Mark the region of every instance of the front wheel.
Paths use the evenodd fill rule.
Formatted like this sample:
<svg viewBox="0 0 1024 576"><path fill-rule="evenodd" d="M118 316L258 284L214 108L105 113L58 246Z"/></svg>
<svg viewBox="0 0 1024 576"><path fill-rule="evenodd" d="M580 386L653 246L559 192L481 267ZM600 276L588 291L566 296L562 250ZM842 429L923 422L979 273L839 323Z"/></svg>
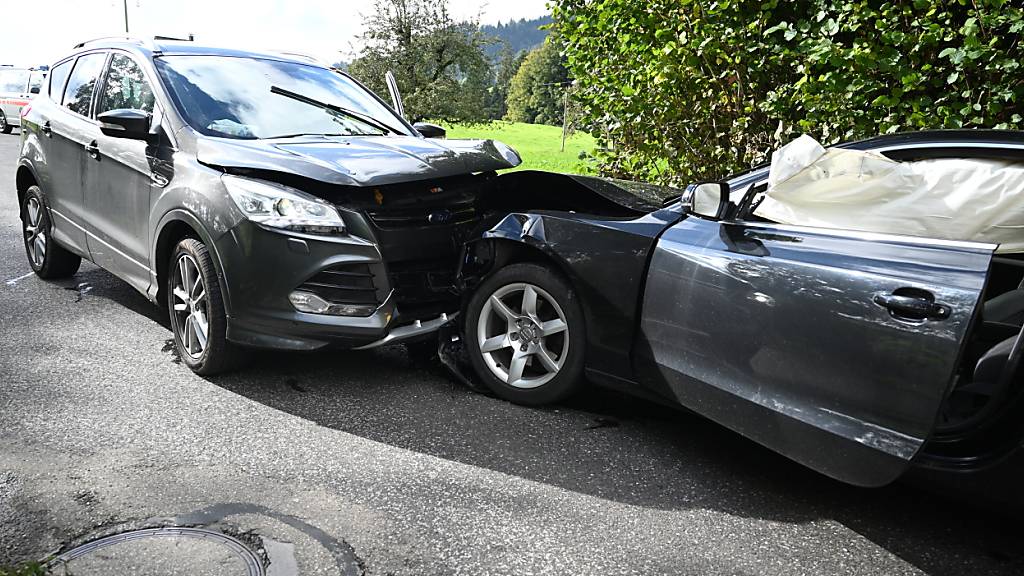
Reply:
<svg viewBox="0 0 1024 576"><path fill-rule="evenodd" d="M496 395L516 403L532 405L551 403L568 397L581 387L584 362L585 330L583 313L575 292L557 271L546 266L525 263L506 266L482 282L468 303L465 318L466 343L471 362L477 374Z"/></svg>
<svg viewBox="0 0 1024 576"><path fill-rule="evenodd" d="M193 238L185 238L178 243L172 255L168 270L166 289L169 316L178 353L183 362L197 374L211 375L223 372L233 367L239 353L226 339L227 320L217 275L207 247L201 242Z"/></svg>
<svg viewBox="0 0 1024 576"><path fill-rule="evenodd" d="M4 134L9 134L12 132L13 126L9 124L4 113L0 110L0 131Z"/></svg>

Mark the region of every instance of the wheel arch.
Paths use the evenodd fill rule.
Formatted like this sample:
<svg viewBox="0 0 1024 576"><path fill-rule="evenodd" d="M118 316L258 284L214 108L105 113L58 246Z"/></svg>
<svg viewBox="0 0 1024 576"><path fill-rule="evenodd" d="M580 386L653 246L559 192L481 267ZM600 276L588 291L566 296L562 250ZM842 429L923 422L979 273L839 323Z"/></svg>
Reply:
<svg viewBox="0 0 1024 576"><path fill-rule="evenodd" d="M548 265L560 272L574 290L578 291L569 265L557 254L540 245L529 243L521 239L514 239L503 237L485 237L466 244L467 257L463 259L463 267L459 272L460 285L465 290L470 289L504 266L519 263L532 263ZM467 262L471 263L467 268Z"/></svg>
<svg viewBox="0 0 1024 576"><path fill-rule="evenodd" d="M34 185L40 187L40 180L31 165L25 162L20 162L16 171L16 189L18 197L18 201L19 211L24 201L24 197L30 187Z"/></svg>
<svg viewBox="0 0 1024 576"><path fill-rule="evenodd" d="M162 308L165 304L165 295L164 286L166 282L171 252L180 240L187 237L195 238L203 243L211 255L217 275L226 315L229 319L231 314L230 298L224 268L216 245L211 236L196 216L185 210L177 209L169 212L163 217L156 228L151 259L151 269L155 271L155 289L151 289L151 296Z"/></svg>
<svg viewBox="0 0 1024 576"><path fill-rule="evenodd" d="M542 243L525 240L530 237L514 238L498 236L488 236L466 244L466 251L458 275L458 284L462 293L463 309L468 303L469 299L477 286L487 278L503 267L511 264L532 263L546 266L553 269L562 276L577 297L583 310L584 333L589 334L587 327L592 310L589 302L580 286L578 277L572 273L570 265L558 254Z"/></svg>

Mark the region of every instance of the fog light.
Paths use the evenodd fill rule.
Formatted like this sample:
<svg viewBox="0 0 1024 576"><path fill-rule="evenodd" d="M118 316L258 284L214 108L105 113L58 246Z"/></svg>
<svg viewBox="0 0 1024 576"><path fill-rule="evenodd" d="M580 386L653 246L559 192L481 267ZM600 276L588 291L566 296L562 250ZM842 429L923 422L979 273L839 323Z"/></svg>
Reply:
<svg viewBox="0 0 1024 576"><path fill-rule="evenodd" d="M354 304L330 303L314 293L301 290L296 290L289 295L289 300L298 311L308 313L338 316L365 317L371 316L377 309L377 304Z"/></svg>
<svg viewBox="0 0 1024 576"><path fill-rule="evenodd" d="M298 311L303 312L321 314L327 313L331 307L330 303L313 293L302 291L294 291L289 296L289 300Z"/></svg>

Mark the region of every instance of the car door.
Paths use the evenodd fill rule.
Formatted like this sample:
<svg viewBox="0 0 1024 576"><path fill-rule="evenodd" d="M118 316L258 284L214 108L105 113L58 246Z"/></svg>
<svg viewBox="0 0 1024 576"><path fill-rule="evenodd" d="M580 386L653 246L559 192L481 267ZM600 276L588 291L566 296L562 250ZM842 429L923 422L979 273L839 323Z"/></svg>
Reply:
<svg viewBox="0 0 1024 576"><path fill-rule="evenodd" d="M933 429L941 405L951 385L963 342L979 302L995 246L748 222L715 221L690 214L664 232L652 255L643 301L637 370L648 381L671 391L681 404L822 473L858 486L886 485L904 472Z"/></svg>
<svg viewBox="0 0 1024 576"><path fill-rule="evenodd" d="M56 106L43 106L40 120L41 141L46 155L46 172L44 186L54 219L54 234L58 241L84 254L88 254L88 242L86 238L87 222L84 209L85 147L93 138L98 129L90 119L93 91L107 56L106 52L91 52L54 67L51 77L51 98ZM63 66L70 66L70 72L64 71Z"/></svg>
<svg viewBox="0 0 1024 576"><path fill-rule="evenodd" d="M88 159L85 193L85 206L88 219L94 228L89 247L94 256L109 263L108 268L143 292L148 288L150 280L148 264L150 195L152 182L151 157L152 151L146 141L112 137L98 132L95 136L94 149ZM134 109L153 115L155 102L153 90L141 66L128 54L116 51L112 54L96 100L94 117L111 110Z"/></svg>

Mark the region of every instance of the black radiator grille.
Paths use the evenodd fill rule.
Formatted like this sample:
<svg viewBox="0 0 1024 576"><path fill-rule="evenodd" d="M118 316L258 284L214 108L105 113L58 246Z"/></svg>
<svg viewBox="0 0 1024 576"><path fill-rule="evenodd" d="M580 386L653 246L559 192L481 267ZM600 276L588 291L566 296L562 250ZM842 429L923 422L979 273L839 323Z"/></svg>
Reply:
<svg viewBox="0 0 1024 576"><path fill-rule="evenodd" d="M393 229L432 226L448 226L468 223L477 220L477 207L473 203L451 204L445 204L423 203L423 205L403 208L391 208L384 210L368 210L367 213L375 225L382 229Z"/></svg>

